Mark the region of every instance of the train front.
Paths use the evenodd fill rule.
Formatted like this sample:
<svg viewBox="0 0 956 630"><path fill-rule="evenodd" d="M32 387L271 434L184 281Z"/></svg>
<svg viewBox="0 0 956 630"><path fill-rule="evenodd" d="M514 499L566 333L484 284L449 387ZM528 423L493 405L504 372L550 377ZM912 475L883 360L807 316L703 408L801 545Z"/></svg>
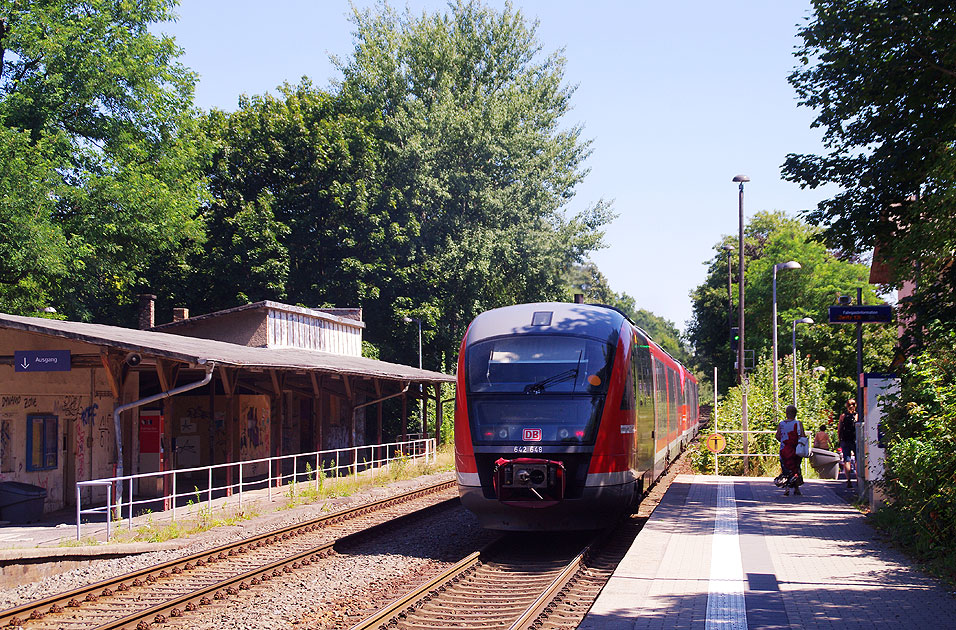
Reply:
<svg viewBox="0 0 956 630"><path fill-rule="evenodd" d="M625 474L613 474L594 465L601 457L596 448L609 391L620 398L623 376L615 387L615 355L619 353L619 337L624 318L614 310L591 305L555 303L538 303L501 308L484 313L473 321L463 341L459 364L455 421L456 467L462 504L478 516L481 526L492 529L526 531L592 529L603 527L627 508L634 497L634 485ZM617 417L605 421L617 423Z"/></svg>

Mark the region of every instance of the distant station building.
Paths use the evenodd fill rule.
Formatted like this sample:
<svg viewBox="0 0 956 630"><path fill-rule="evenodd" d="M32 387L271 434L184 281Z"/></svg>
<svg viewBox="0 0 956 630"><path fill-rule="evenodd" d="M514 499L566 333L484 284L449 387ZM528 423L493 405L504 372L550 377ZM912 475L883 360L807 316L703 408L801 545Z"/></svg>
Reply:
<svg viewBox="0 0 956 630"><path fill-rule="evenodd" d="M76 503L75 482L114 476L195 467L386 442L383 432L383 401L400 399L405 428L408 399L421 397L436 408L436 427L424 427L426 435L436 434L442 418L441 385L455 381L453 376L362 357L362 309L310 309L266 301L190 318L186 309L176 309L172 323L154 324L154 296L143 295L140 304L140 330L95 324L0 314L0 481L18 481L47 489L44 511L53 511ZM114 410L145 398L198 384L202 386L122 412L114 423ZM133 487L138 496L160 496L163 488L144 482ZM105 499L105 488L85 488L83 501ZM261 478L266 471L251 465L243 469L243 478ZM388 436L388 441L404 439L405 435Z"/></svg>

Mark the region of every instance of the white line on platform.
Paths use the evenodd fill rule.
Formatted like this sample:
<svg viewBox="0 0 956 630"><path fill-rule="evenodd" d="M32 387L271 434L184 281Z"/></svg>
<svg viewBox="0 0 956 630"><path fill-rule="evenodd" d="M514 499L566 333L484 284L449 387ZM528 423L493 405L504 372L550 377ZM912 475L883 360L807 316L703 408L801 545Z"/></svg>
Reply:
<svg viewBox="0 0 956 630"><path fill-rule="evenodd" d="M743 573L737 523L737 514L733 486L730 480L720 480L717 492L717 504L712 551L711 569L705 626L706 630L747 630L747 625Z"/></svg>

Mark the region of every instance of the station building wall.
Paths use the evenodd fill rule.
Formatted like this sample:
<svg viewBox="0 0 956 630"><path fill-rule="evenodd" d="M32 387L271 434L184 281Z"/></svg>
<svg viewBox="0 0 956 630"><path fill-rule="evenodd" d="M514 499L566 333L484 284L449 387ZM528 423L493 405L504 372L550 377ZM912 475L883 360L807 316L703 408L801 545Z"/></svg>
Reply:
<svg viewBox="0 0 956 630"><path fill-rule="evenodd" d="M0 365L0 481L16 481L43 487L48 491L43 511L53 511L75 503L75 482L113 476L116 462L115 436L112 413L116 403L104 368L76 368L63 372L16 372L14 365ZM0 330L0 355L12 356L16 350L70 350L73 355L97 354L98 350L87 344L8 330ZM136 399L139 377L131 372L125 383L123 397L129 400ZM105 500L105 489L91 489L84 497L94 500Z"/></svg>

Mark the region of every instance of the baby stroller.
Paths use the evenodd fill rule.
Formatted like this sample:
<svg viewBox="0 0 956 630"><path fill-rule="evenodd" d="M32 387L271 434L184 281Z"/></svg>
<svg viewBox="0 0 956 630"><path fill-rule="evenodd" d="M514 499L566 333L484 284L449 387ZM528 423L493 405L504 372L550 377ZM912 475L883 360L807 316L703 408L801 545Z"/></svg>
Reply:
<svg viewBox="0 0 956 630"><path fill-rule="evenodd" d="M786 489L785 491L785 495L789 495L790 489L793 488L795 496L801 494L799 487L803 483L802 475L798 472L793 473L785 472L774 479L774 483L777 487Z"/></svg>

